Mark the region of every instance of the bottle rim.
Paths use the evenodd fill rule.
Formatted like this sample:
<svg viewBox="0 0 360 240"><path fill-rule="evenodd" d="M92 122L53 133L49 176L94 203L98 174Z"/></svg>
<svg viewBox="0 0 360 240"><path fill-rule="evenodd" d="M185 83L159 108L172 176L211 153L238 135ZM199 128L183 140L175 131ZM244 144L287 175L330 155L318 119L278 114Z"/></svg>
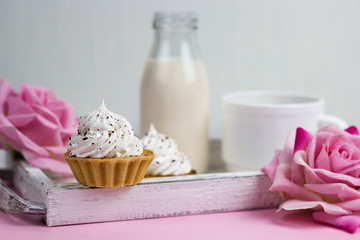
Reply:
<svg viewBox="0 0 360 240"><path fill-rule="evenodd" d="M154 17L153 24L153 28L156 29L173 29L184 28L197 29L197 22L198 20L197 15L195 12L187 11L178 11L174 12L155 12Z"/></svg>

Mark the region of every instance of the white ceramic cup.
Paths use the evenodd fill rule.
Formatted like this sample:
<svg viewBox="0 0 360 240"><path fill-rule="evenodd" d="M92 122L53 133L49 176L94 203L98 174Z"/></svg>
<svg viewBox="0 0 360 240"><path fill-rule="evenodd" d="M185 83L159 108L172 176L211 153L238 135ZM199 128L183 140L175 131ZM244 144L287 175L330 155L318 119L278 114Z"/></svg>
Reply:
<svg viewBox="0 0 360 240"><path fill-rule="evenodd" d="M324 115L324 100L317 96L305 93L274 91L246 91L226 94L222 99L222 157L226 165L227 171L258 171L272 160L276 149L282 149L291 130L301 127L312 132L316 132L319 128L328 124L333 124L341 128L347 128L346 121L334 116Z"/></svg>

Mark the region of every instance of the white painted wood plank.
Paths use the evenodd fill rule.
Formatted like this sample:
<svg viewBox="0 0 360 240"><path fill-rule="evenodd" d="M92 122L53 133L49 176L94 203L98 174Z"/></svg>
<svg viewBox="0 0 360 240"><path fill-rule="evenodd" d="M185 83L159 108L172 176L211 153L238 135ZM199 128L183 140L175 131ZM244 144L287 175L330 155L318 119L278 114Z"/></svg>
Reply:
<svg viewBox="0 0 360 240"><path fill-rule="evenodd" d="M0 210L10 213L17 213L33 214L42 215L46 214L46 205L41 202L34 202L25 200L20 197L14 192L0 179Z"/></svg>
<svg viewBox="0 0 360 240"><path fill-rule="evenodd" d="M42 202L46 204L47 197L47 193L48 189L52 187L53 185L52 181L39 169L31 166L27 163L23 161L16 160L14 170L14 184L19 192L26 198L29 200Z"/></svg>
<svg viewBox="0 0 360 240"><path fill-rule="evenodd" d="M282 201L278 194L269 192L270 180L265 176L255 176L253 177L244 177L224 178L208 180L181 181L150 183L121 188L112 188L96 189L92 188L84 189L60 190L51 190L48 193L47 218L47 224L51 226L95 222L148 218L205 213L243 210L248 209L276 207Z"/></svg>

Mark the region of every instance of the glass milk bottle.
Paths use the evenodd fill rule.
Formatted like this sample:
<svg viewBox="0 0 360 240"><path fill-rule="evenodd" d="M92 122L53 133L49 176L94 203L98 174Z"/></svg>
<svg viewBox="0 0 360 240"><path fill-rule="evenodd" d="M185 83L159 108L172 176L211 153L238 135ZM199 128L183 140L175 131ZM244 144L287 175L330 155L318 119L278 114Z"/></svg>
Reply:
<svg viewBox="0 0 360 240"><path fill-rule="evenodd" d="M205 172L208 168L209 158L208 122L209 118L209 88L208 81L205 69L200 57L196 34L197 24L197 17L194 13L186 12L178 13L156 13L153 25L155 32L155 36L150 56L146 65L141 84L141 133L144 134L149 130L150 123L153 123L156 129L160 132L172 137L177 143L180 151L183 151L191 160L192 167L199 173Z"/></svg>

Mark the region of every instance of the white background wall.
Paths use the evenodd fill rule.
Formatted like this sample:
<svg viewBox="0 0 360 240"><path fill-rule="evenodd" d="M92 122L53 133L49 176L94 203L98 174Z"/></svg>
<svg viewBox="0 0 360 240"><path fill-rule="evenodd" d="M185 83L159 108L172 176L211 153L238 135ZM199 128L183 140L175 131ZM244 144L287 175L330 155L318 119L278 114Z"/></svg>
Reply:
<svg viewBox="0 0 360 240"><path fill-rule="evenodd" d="M5 77L18 90L22 81L26 81L33 85L43 85L53 90L59 98L63 98L74 104L79 115L96 108L104 98L108 108L125 116L139 132L139 89L141 76L151 45L153 34L151 24L154 11L163 10L191 10L197 12L200 18L198 36L203 58L207 68L211 89L211 108L210 137L216 138L221 136L221 96L225 93L238 90L261 89L273 89L311 92L323 96L326 101L326 112L345 118L349 123L360 125L360 34L360 0L301 0L279 1L257 0L219 0L215 1L203 0L179 0L175 1L157 0L105 0L101 1L85 0L15 0L0 0L0 77Z"/></svg>

